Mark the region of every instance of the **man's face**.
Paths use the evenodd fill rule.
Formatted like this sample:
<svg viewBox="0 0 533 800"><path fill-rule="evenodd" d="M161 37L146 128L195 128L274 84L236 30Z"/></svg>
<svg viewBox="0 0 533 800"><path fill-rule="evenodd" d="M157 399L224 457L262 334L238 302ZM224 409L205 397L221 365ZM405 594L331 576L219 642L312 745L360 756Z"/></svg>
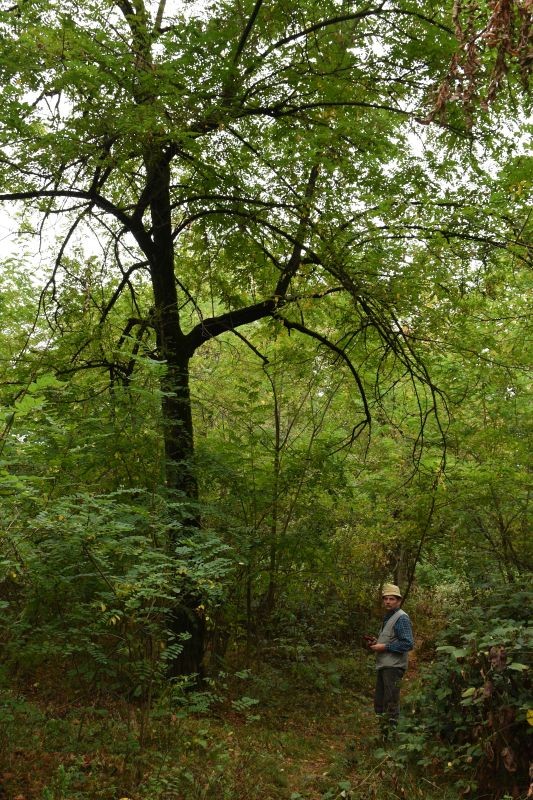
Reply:
<svg viewBox="0 0 533 800"><path fill-rule="evenodd" d="M395 610L400 607L401 603L401 598L394 595L385 595L382 597L384 606L387 611Z"/></svg>

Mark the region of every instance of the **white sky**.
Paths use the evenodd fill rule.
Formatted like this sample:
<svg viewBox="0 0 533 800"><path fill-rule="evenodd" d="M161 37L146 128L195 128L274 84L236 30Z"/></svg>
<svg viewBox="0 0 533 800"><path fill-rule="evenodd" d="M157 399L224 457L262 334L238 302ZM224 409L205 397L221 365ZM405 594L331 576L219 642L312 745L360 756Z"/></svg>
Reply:
<svg viewBox="0 0 533 800"><path fill-rule="evenodd" d="M16 231L15 209L6 203L0 203L0 257L5 258L14 255L20 250L20 240Z"/></svg>

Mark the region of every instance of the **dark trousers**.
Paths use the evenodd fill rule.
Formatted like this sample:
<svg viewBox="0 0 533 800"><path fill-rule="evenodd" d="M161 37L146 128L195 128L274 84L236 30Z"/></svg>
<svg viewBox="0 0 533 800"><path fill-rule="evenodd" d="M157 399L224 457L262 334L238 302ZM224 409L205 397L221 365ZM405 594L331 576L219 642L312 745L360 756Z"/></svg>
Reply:
<svg viewBox="0 0 533 800"><path fill-rule="evenodd" d="M376 684L374 702L374 709L377 715L381 715L383 724L388 725L395 726L398 721L400 709L400 686L405 670L398 667L384 667L377 670Z"/></svg>

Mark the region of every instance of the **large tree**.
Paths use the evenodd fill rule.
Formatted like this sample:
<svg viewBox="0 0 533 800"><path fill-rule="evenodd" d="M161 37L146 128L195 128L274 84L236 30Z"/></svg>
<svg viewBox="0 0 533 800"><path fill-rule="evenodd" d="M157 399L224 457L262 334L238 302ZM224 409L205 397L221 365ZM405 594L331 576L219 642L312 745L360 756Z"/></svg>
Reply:
<svg viewBox="0 0 533 800"><path fill-rule="evenodd" d="M516 58L528 29L527 3L490 4L478 14L432 0L370 3L304 0L293 3L229 0L204 4L98 0L21 0L0 13L2 83L0 185L4 201L23 201L27 221L45 241L58 241L40 306L53 326L61 325L61 300L65 281L77 283L103 326L125 294L132 308L114 349L99 356L83 341L72 354L73 367L109 370L111 382L129 377L140 348L165 363L161 397L167 486L196 501L189 362L205 342L229 330L242 337L251 324L268 317L298 335L309 336L345 368L359 395L353 425L354 436L371 425L373 400L387 390L386 375L414 382L422 430L433 414L438 437L444 439L441 399L422 357L409 337L409 318L430 295L429 286L446 284L446 274L481 256L484 270L494 250L520 246L520 226L495 210L479 216L480 205L489 201L488 176L475 172L469 125L476 92L493 102L509 65L524 79L525 61ZM457 157L421 161L411 144L418 128L429 142L428 124L435 119L442 125L441 149L457 143ZM349 349L358 338L368 343L378 380L369 390ZM99 275L90 277L71 252L83 242L100 249ZM176 613L175 629L201 633L193 615L197 599L191 594L188 607ZM194 642L188 668L197 668L202 645ZM460 185L459 176L468 173L472 182ZM149 303L144 302L146 284L152 292ZM333 309L336 325L327 323ZM485 135L490 117L484 112Z"/></svg>

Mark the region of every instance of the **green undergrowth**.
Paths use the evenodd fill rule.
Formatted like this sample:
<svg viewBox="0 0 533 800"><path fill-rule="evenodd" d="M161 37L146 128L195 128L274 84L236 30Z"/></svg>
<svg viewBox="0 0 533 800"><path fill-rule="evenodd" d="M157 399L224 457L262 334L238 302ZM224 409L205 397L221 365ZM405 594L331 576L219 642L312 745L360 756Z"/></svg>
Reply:
<svg viewBox="0 0 533 800"><path fill-rule="evenodd" d="M466 607L460 607L450 614L447 626L436 640L436 651L431 663L421 671L406 704L403 722L398 732L394 757L398 765L406 764L426 775L444 773L460 797L475 797L497 800L504 797L520 798L532 796L529 771L533 747L533 712L531 674L533 643L533 627L530 620L533 593L527 584L512 590L493 587L480 589L476 598Z"/></svg>
<svg viewBox="0 0 533 800"><path fill-rule="evenodd" d="M334 652L321 645L255 653L248 669L242 667L242 654L228 656L228 666L198 687L184 680L164 685L157 694L125 698L111 688L107 694L101 685L92 695L71 680L71 672L50 661L34 671L0 671L0 800L331 800L392 800L417 797L426 800L522 800L528 794L523 764L533 729L527 720L530 642L527 620L530 597L515 591L512 596L492 591L449 620L430 650L416 652L402 692L404 709L401 727L387 743L380 738L372 708L374 660L361 650L345 647Z"/></svg>
<svg viewBox="0 0 533 800"><path fill-rule="evenodd" d="M74 690L61 684L60 674L15 687L4 674L0 691L0 798L26 800L260 800L319 800L376 798L382 800L399 796L431 797L430 793L419 794L404 769L391 783L387 757L375 752L379 744L371 709L372 665L366 657L352 654L323 657L309 664L285 663L218 675L200 692L177 686L151 706L128 703L102 695L89 701L75 698Z"/></svg>

